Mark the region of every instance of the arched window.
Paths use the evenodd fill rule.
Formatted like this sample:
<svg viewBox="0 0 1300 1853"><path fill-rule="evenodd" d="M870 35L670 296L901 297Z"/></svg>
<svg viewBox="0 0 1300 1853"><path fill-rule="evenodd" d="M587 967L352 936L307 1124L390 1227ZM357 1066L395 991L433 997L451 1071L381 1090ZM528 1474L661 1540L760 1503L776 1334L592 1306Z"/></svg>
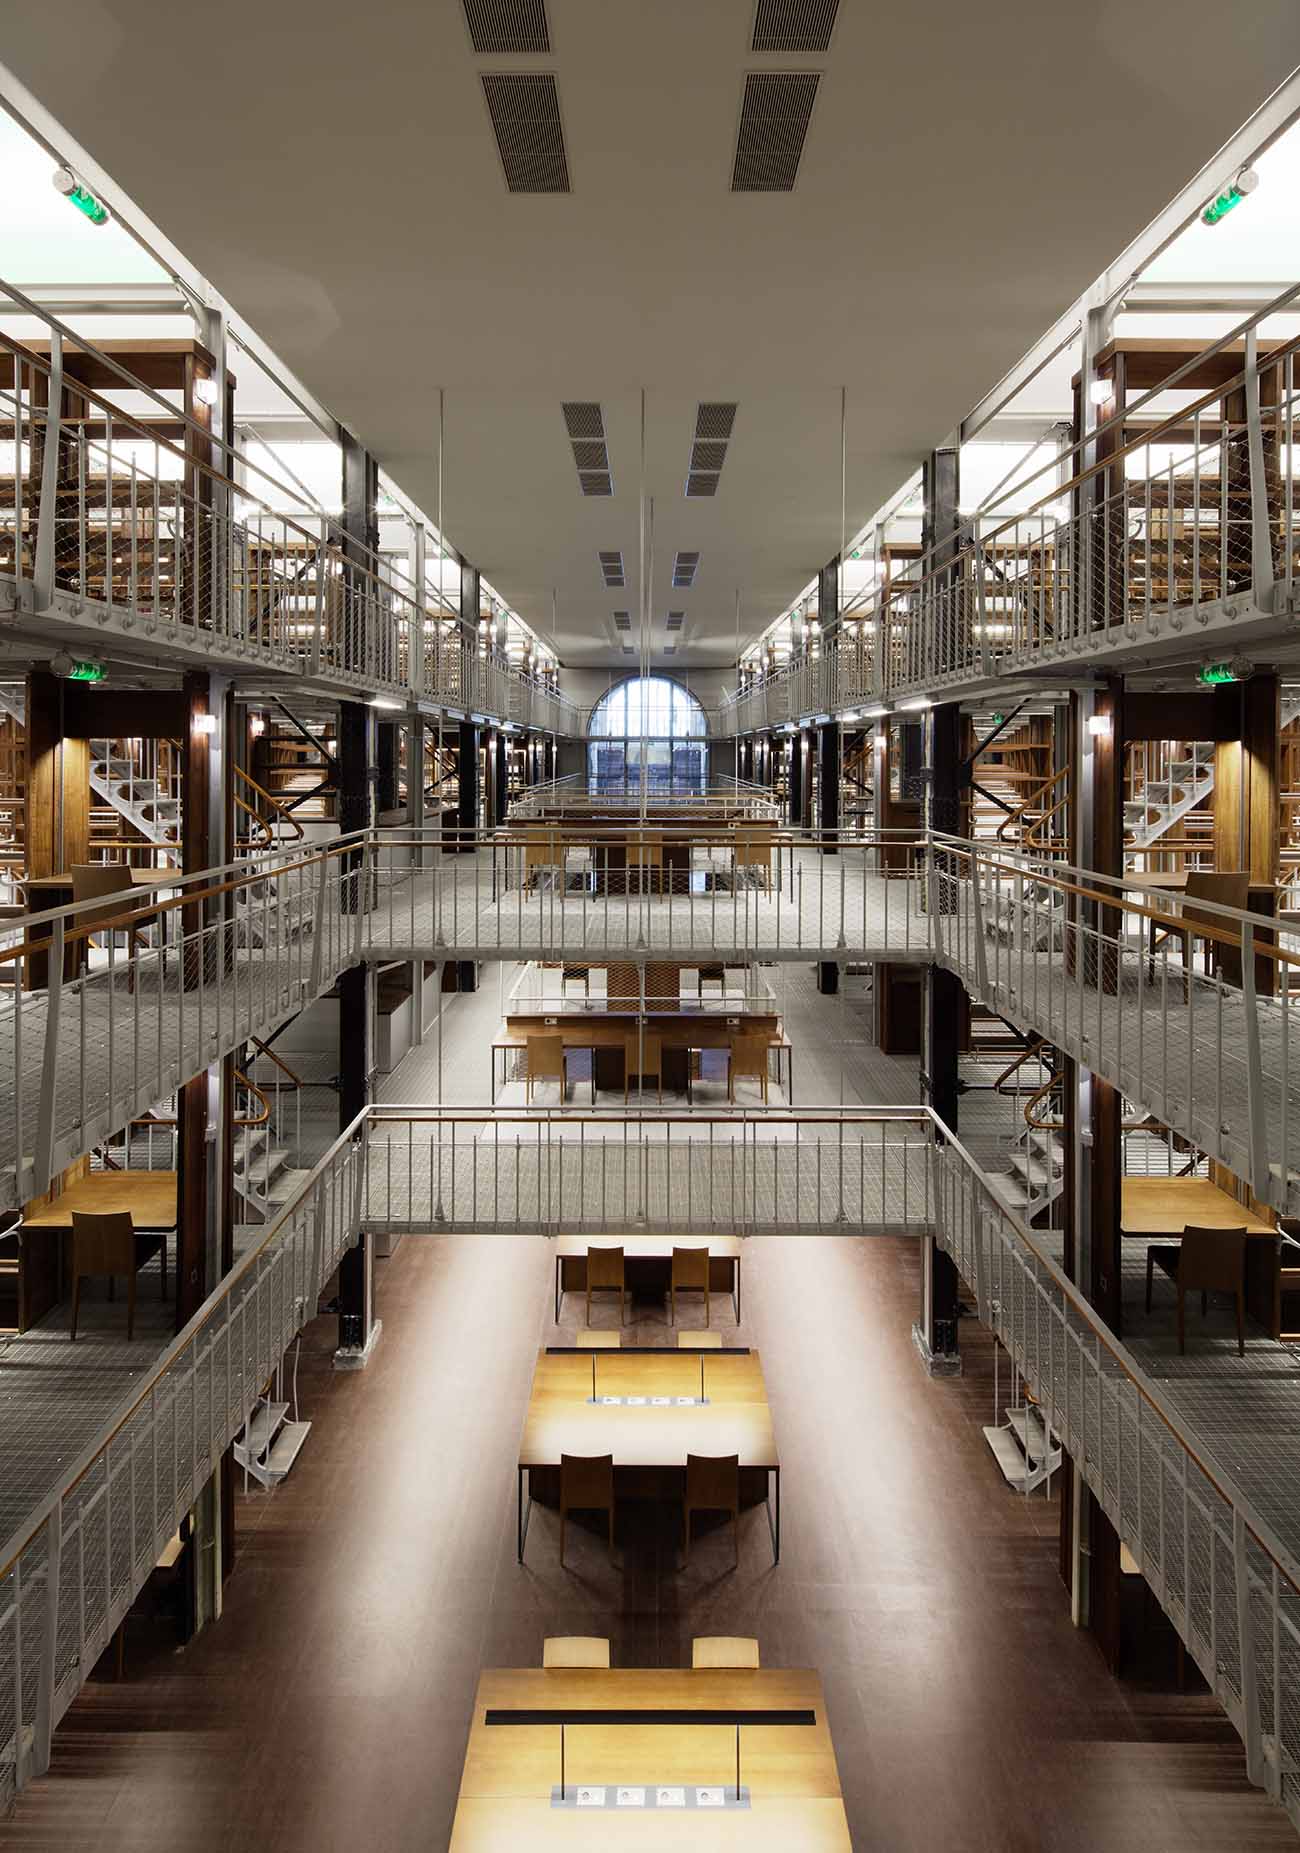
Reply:
<svg viewBox="0 0 1300 1853"><path fill-rule="evenodd" d="M631 677L609 690L593 708L589 724L589 785L592 792L615 796L639 793L644 759L647 789L658 795L688 795L703 791L707 782L707 721L701 704L685 687L666 677Z"/></svg>

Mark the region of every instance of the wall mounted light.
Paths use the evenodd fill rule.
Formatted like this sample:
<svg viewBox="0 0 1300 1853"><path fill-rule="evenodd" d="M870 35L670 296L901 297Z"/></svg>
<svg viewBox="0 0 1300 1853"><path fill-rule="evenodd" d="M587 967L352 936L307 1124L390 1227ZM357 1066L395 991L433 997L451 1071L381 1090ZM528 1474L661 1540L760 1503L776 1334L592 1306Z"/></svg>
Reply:
<svg viewBox="0 0 1300 1853"><path fill-rule="evenodd" d="M215 406L219 396L218 382L211 377L201 376L195 379L193 389L195 399L207 407Z"/></svg>
<svg viewBox="0 0 1300 1853"><path fill-rule="evenodd" d="M1091 380L1088 390L1089 399L1092 405L1099 408L1108 404L1114 398L1114 387L1112 381L1102 378Z"/></svg>
<svg viewBox="0 0 1300 1853"><path fill-rule="evenodd" d="M931 699L926 697L920 697L903 701L898 704L899 711L918 711L928 709L933 706Z"/></svg>
<svg viewBox="0 0 1300 1853"><path fill-rule="evenodd" d="M393 711L399 710L403 704L388 698L376 697L371 700L370 704L374 709Z"/></svg>
<svg viewBox="0 0 1300 1853"><path fill-rule="evenodd" d="M194 716L192 720L192 732L197 736L211 736L215 734L217 729L217 717L210 713L202 713Z"/></svg>
<svg viewBox="0 0 1300 1853"><path fill-rule="evenodd" d="M265 718L259 714L253 714L249 720L249 733L254 737L260 737L265 733L266 725Z"/></svg>
<svg viewBox="0 0 1300 1853"><path fill-rule="evenodd" d="M1104 738L1110 737L1112 730L1112 719L1109 713L1095 713L1088 718L1088 731L1091 736Z"/></svg>

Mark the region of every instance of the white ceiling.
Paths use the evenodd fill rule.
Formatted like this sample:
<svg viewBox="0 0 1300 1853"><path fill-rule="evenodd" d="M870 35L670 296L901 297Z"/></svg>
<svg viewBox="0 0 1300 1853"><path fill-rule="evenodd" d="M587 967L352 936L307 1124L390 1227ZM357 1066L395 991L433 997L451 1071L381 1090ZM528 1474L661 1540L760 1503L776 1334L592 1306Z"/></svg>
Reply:
<svg viewBox="0 0 1300 1853"><path fill-rule="evenodd" d="M848 527L850 534L1300 60L1300 19L1293 0L1251 0L1246 20L1212 0L990 0L883 6L844 0L829 53L815 57L750 54L753 0L548 0L553 57L491 60L474 56L459 0L237 0L178 12L173 0L60 0L59 7L10 9L3 59L431 514L437 507L437 394L446 388L445 530L528 621L554 633L566 661L615 662L608 615L638 598L605 590L595 553L621 547L632 575L638 550L639 389L647 390L647 487L656 499L655 643L670 605L689 614L679 667L731 659L738 586L745 638L796 594L840 542L839 391L848 387ZM744 72L805 68L824 72L795 192L733 196L728 183ZM507 68L555 72L574 192L566 198L507 193L477 74ZM740 409L716 499L687 502L682 489L698 400L736 400ZM571 397L603 404L616 492L611 501L581 497L559 405ZM679 547L703 554L693 591L670 594L669 563Z"/></svg>

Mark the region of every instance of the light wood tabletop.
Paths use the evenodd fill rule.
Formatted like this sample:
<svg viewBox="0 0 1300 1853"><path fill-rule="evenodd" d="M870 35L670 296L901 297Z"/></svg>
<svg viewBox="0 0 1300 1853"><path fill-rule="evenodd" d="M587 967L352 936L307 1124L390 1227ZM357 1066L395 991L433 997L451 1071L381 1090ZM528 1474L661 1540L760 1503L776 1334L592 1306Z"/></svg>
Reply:
<svg viewBox="0 0 1300 1853"><path fill-rule="evenodd" d="M68 1185L54 1202L24 1214L24 1228L70 1232L74 1211L101 1214L129 1211L138 1231L173 1230L177 1224L178 1174L174 1171L125 1170L91 1173Z"/></svg>
<svg viewBox="0 0 1300 1853"><path fill-rule="evenodd" d="M1251 1236L1278 1236L1275 1226L1252 1212L1207 1178L1130 1177L1122 1180L1121 1227L1125 1236L1179 1235L1186 1226L1206 1228L1245 1228Z"/></svg>
<svg viewBox="0 0 1300 1853"><path fill-rule="evenodd" d="M775 1488L773 1554L779 1562L780 1514L780 1463L758 1352L654 1351L636 1348L621 1351L539 1352L517 1462L517 1554L522 1562L527 1528L523 1477L533 1469L558 1469L562 1455L613 1456L616 1491L620 1470L685 1470L687 1453L706 1456L738 1456L739 1468L768 1475ZM655 1397L700 1396L702 1358L706 1403L655 1405ZM646 1397L645 1404L592 1402L593 1358L597 1396Z"/></svg>
<svg viewBox="0 0 1300 1853"><path fill-rule="evenodd" d="M851 1844L819 1676L808 1670L537 1669L487 1670L480 1677L451 1845L455 1853L520 1848L676 1848L849 1849ZM552 1805L552 1787L560 1782L559 1722L487 1724L488 1712L632 1711L740 1713L741 1779L751 1806L713 1814L699 1809L581 1810ZM724 1723L589 1721L565 1724L565 1785L735 1784L736 1728L731 1718ZM812 1713L810 1723L743 1723L747 1711Z"/></svg>

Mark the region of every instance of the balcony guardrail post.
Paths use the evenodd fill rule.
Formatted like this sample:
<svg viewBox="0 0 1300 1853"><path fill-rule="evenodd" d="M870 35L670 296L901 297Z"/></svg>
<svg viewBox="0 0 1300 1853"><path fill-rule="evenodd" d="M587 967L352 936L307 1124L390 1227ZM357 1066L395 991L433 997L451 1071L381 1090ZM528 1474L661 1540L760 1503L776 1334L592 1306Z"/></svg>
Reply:
<svg viewBox="0 0 1300 1853"><path fill-rule="evenodd" d="M59 1601L62 1555L63 1501L61 1497L54 1502L45 1524L46 1555L43 1610L43 1632L40 1647L30 1775L37 1778L45 1775L49 1769L53 1730L54 1692L57 1670L57 1648L59 1629Z"/></svg>
<svg viewBox="0 0 1300 1853"><path fill-rule="evenodd" d="M33 562L33 603L36 614L46 612L53 603L62 422L63 357L62 335L56 330L51 332L50 365L46 376L47 388L36 540ZM18 420L15 425L15 478L21 477L21 428ZM19 525L15 541L15 576L21 576L21 533ZM112 563L111 546L105 575L111 585ZM36 429L34 404L29 428L34 439ZM15 381L18 376L15 359Z"/></svg>
<svg viewBox="0 0 1300 1853"><path fill-rule="evenodd" d="M54 1121L57 1100L58 1054L64 983L65 921L60 917L52 923L48 960L45 1031L34 1159L34 1175L31 1196L47 1190L53 1177ZM19 1179L22 1171L21 1127L17 1142L16 1166Z"/></svg>
<svg viewBox="0 0 1300 1853"><path fill-rule="evenodd" d="M1264 1770L1260 1725L1257 1664L1253 1615L1250 1594L1250 1576L1245 1516L1235 1506L1232 1512L1232 1542L1242 1715L1242 1735L1245 1748L1248 1779L1258 1787L1266 1786L1267 1778Z"/></svg>
<svg viewBox="0 0 1300 1853"><path fill-rule="evenodd" d="M1261 1001L1257 998L1254 964L1255 957L1253 928L1247 923L1241 923L1241 962L1247 1105L1252 1190L1261 1201L1272 1202L1265 1090L1262 1065L1259 1014ZM1286 1198L1286 1153L1282 1151L1279 1193L1284 1206Z"/></svg>
<svg viewBox="0 0 1300 1853"><path fill-rule="evenodd" d="M1251 560L1254 604L1261 611L1271 611L1273 601L1274 571L1268 488L1266 473L1261 411L1257 326L1250 326L1245 337L1245 387L1251 520ZM1286 501L1290 502L1293 461L1288 457L1286 485Z"/></svg>

